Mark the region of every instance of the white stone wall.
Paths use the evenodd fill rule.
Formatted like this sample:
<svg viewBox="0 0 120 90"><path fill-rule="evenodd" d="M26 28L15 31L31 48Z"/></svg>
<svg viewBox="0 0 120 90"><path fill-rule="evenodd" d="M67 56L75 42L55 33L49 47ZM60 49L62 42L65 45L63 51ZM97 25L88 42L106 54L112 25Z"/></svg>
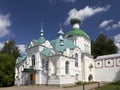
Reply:
<svg viewBox="0 0 120 90"><path fill-rule="evenodd" d="M74 44L80 48L82 52L85 52L91 54L91 41L83 37L79 36L77 36L76 39L76 44Z"/></svg>
<svg viewBox="0 0 120 90"><path fill-rule="evenodd" d="M91 63L92 64L94 68L94 64L92 56L84 55L83 59L84 61L82 62L84 62L82 66L83 68L83 72L82 70L83 74L83 81L84 81L88 82L89 80L88 78L90 74L91 76L92 74L93 78L91 81L94 81L94 71L93 70L95 69L91 68L90 67Z"/></svg>
<svg viewBox="0 0 120 90"><path fill-rule="evenodd" d="M101 81L108 82L112 82L120 80L120 57L113 57L109 58L109 57L105 59L103 58L104 59L100 58L102 59L96 59L94 63L95 63L95 67L94 71L95 75L95 79L96 81L100 81L103 82Z"/></svg>

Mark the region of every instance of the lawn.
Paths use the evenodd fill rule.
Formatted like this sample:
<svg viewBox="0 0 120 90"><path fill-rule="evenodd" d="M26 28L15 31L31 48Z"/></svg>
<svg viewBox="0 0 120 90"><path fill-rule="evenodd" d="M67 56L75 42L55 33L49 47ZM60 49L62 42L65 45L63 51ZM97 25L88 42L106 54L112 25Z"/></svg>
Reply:
<svg viewBox="0 0 120 90"><path fill-rule="evenodd" d="M109 84L104 86L101 86L100 88L94 89L97 90L120 90L120 81L117 81L119 82Z"/></svg>

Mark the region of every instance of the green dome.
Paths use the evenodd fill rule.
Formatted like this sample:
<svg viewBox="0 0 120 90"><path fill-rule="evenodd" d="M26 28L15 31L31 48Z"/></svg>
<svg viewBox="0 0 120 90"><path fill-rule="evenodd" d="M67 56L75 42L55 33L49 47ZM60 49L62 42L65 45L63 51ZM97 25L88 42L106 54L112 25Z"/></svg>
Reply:
<svg viewBox="0 0 120 90"><path fill-rule="evenodd" d="M38 39L38 43L42 44L45 43L46 39L42 36Z"/></svg>
<svg viewBox="0 0 120 90"><path fill-rule="evenodd" d="M79 23L80 25L81 21L79 18L72 18L70 21L71 26L72 25L76 23Z"/></svg>
<svg viewBox="0 0 120 90"><path fill-rule="evenodd" d="M60 42L60 39L55 39L57 40L53 40L52 39L51 44L56 51L58 52L62 52L62 53L67 49L65 48L74 49L75 47L72 41L71 41L67 39L63 39L63 45L60 44L61 40Z"/></svg>
<svg viewBox="0 0 120 90"><path fill-rule="evenodd" d="M82 30L78 28L73 28L73 29L66 33L65 36L65 37L69 37L71 35L77 35L82 36L88 38L90 37Z"/></svg>

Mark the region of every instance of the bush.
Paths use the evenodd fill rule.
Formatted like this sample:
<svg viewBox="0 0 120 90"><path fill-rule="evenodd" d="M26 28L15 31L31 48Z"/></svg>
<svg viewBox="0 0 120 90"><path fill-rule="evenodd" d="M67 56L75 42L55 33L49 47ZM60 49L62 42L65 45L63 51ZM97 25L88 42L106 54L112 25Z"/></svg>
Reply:
<svg viewBox="0 0 120 90"><path fill-rule="evenodd" d="M81 85L86 84L93 84L97 82L85 82L79 81L74 83L77 85Z"/></svg>
<svg viewBox="0 0 120 90"><path fill-rule="evenodd" d="M84 83L81 81L79 81L74 83L77 85L82 85Z"/></svg>

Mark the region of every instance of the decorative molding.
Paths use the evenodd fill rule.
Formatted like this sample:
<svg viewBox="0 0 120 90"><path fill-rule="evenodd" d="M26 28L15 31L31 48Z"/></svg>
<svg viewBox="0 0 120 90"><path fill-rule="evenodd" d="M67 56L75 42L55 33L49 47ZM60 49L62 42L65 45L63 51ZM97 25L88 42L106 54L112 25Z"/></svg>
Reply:
<svg viewBox="0 0 120 90"><path fill-rule="evenodd" d="M103 60L98 60L96 61L95 62L95 66L96 70L98 68L103 68ZM98 64L99 64L99 65L98 66ZM100 64L101 64L101 65L100 66Z"/></svg>
<svg viewBox="0 0 120 90"><path fill-rule="evenodd" d="M120 58L116 58L116 66L119 67L120 67Z"/></svg>
<svg viewBox="0 0 120 90"><path fill-rule="evenodd" d="M105 61L104 64L106 68L113 67L114 67L114 60L112 59L105 59L107 60L103 60Z"/></svg>

